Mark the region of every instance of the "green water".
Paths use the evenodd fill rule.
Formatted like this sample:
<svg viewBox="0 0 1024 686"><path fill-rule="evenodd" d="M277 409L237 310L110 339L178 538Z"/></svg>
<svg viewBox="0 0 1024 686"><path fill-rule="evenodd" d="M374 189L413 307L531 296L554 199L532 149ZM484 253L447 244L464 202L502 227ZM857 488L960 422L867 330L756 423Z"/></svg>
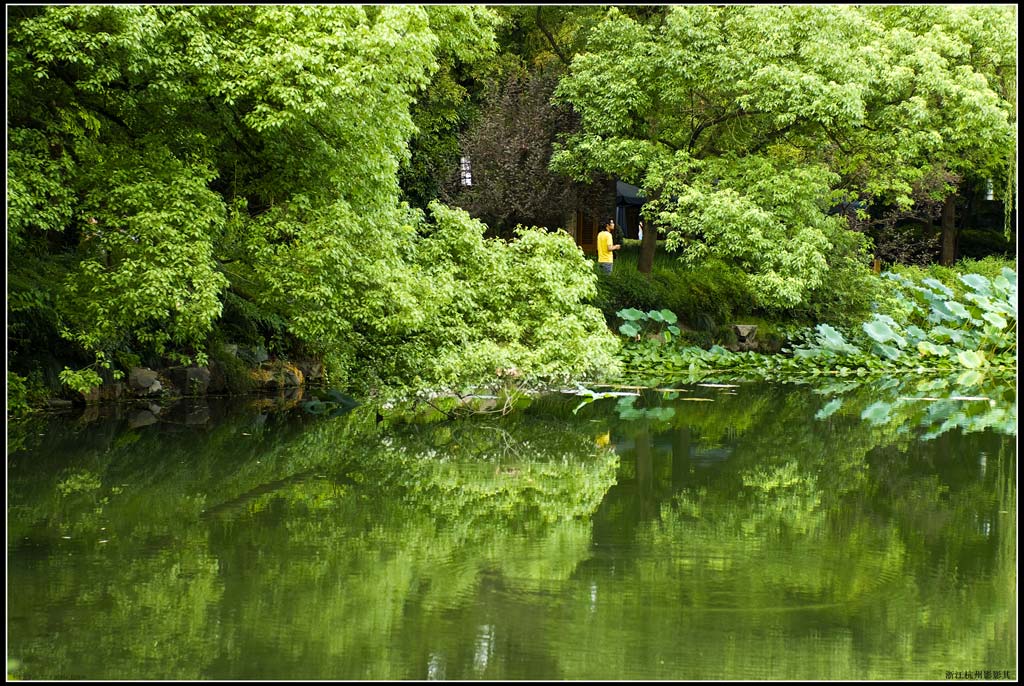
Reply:
<svg viewBox="0 0 1024 686"><path fill-rule="evenodd" d="M541 398L517 412L434 422L427 412L401 423L360 408L338 417L317 416L265 402L183 404L154 415L130 407L16 423L8 434L8 674L21 679L457 680L872 679L944 680L953 675L1016 677L1016 401L1013 387L973 399L906 398L907 391L744 384L735 387L694 385L585 403L569 394Z"/></svg>

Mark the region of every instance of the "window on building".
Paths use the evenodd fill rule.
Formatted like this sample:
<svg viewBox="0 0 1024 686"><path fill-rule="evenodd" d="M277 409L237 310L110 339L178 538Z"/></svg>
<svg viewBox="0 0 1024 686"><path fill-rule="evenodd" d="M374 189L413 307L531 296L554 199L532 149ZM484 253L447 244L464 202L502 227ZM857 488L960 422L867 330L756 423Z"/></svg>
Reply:
<svg viewBox="0 0 1024 686"><path fill-rule="evenodd" d="M461 185L466 186L472 186L472 175L470 159L464 156L460 160L460 177Z"/></svg>

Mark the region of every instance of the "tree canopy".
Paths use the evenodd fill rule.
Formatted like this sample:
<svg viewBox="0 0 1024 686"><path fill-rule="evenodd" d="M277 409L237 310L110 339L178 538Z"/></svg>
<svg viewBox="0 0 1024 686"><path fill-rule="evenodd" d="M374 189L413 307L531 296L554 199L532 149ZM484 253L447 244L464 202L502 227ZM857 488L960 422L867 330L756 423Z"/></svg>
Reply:
<svg viewBox="0 0 1024 686"><path fill-rule="evenodd" d="M400 335L404 347L445 324L436 318L457 292L430 292L441 279L421 262L431 248L420 239L436 230L426 215L400 202L399 170L409 159L408 143L415 130L411 109L442 63L466 62L494 50L493 12L474 6L304 6L77 6L12 8L9 55L9 246L20 264L17 317L41 319L104 367L120 355L172 355L203 362L218 321L246 319L255 337L282 351L304 351L324 358L340 382L357 362L378 371L396 363L389 341ZM432 362L449 354L442 348L397 361L399 367L417 366L422 377L439 381ZM578 303L594 281L583 277L576 294L557 294L594 333L597 319ZM50 260L62 258L55 283L33 276L30 259ZM555 265L566 258L565 269L547 269L548 274L578 274L582 259L563 250L548 255ZM543 331L560 307L545 311L542 302L525 302L540 312L540 319L519 319ZM494 318L515 317L516 304L495 305ZM502 322L502 331L535 334ZM483 283L493 283L494 274L478 274ZM466 231L484 231L480 224L465 224ZM82 380L86 386L99 380L93 373Z"/></svg>
<svg viewBox="0 0 1024 686"><path fill-rule="evenodd" d="M826 276L862 260L869 247L847 232L844 221L827 213L840 200L874 195L909 204L913 183L943 167L957 173L1006 178L1015 148L1015 115L1009 90L1016 70L1014 7L689 6L673 8L656 22L635 21L612 8L590 36L586 50L576 56L556 95L560 101L570 103L582 119L582 132L568 137L552 160L555 168L579 177L598 168L641 186L654 200L646 211L668 236L668 246L692 262L714 255L749 270L766 306L795 306L822 287Z"/></svg>

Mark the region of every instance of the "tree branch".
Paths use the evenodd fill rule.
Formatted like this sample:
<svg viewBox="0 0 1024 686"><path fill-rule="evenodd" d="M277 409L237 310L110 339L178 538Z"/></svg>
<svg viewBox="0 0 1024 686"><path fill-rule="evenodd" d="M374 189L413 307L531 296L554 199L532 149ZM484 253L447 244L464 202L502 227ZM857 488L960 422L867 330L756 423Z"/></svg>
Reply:
<svg viewBox="0 0 1024 686"><path fill-rule="evenodd" d="M723 123L726 121L744 116L749 116L764 113L756 110L752 111L742 109L725 114L708 121L702 123L695 128L687 145L687 150L693 150L697 140L703 131L710 127Z"/></svg>
<svg viewBox="0 0 1024 686"><path fill-rule="evenodd" d="M536 8L536 23L538 27L547 39L553 50L562 63L568 66L572 63L559 48L556 43L554 38L543 23L542 16L542 6L538 5Z"/></svg>
<svg viewBox="0 0 1024 686"><path fill-rule="evenodd" d="M785 136L786 133L797 126L797 121L784 126L781 128L769 133L750 150L748 154L752 154L761 151L769 144L778 138Z"/></svg>
<svg viewBox="0 0 1024 686"><path fill-rule="evenodd" d="M210 96L206 96L204 100L208 108L214 115L218 115L217 106L218 104L228 111L239 130L241 135L245 136L246 127L235 110L226 104L220 101L216 101ZM260 160L257 155L252 152L248 143L239 139L229 127L224 126L224 131L232 140L235 144L236 148L246 155L251 161L258 164Z"/></svg>

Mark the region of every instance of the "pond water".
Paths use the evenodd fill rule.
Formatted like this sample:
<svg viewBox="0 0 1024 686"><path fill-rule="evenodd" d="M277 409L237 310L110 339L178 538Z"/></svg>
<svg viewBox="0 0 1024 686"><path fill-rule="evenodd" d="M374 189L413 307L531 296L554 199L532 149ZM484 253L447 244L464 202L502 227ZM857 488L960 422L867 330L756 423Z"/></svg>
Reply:
<svg viewBox="0 0 1024 686"><path fill-rule="evenodd" d="M567 394L540 397L514 412L437 421L428 407L399 421L360 407L338 416L313 415L285 401L188 402L159 413L127 406L12 424L8 435L8 674L21 679L140 680L516 680L879 679L1016 678L1016 400L1014 387L990 389L985 396L953 396L900 386L694 385L595 399Z"/></svg>

